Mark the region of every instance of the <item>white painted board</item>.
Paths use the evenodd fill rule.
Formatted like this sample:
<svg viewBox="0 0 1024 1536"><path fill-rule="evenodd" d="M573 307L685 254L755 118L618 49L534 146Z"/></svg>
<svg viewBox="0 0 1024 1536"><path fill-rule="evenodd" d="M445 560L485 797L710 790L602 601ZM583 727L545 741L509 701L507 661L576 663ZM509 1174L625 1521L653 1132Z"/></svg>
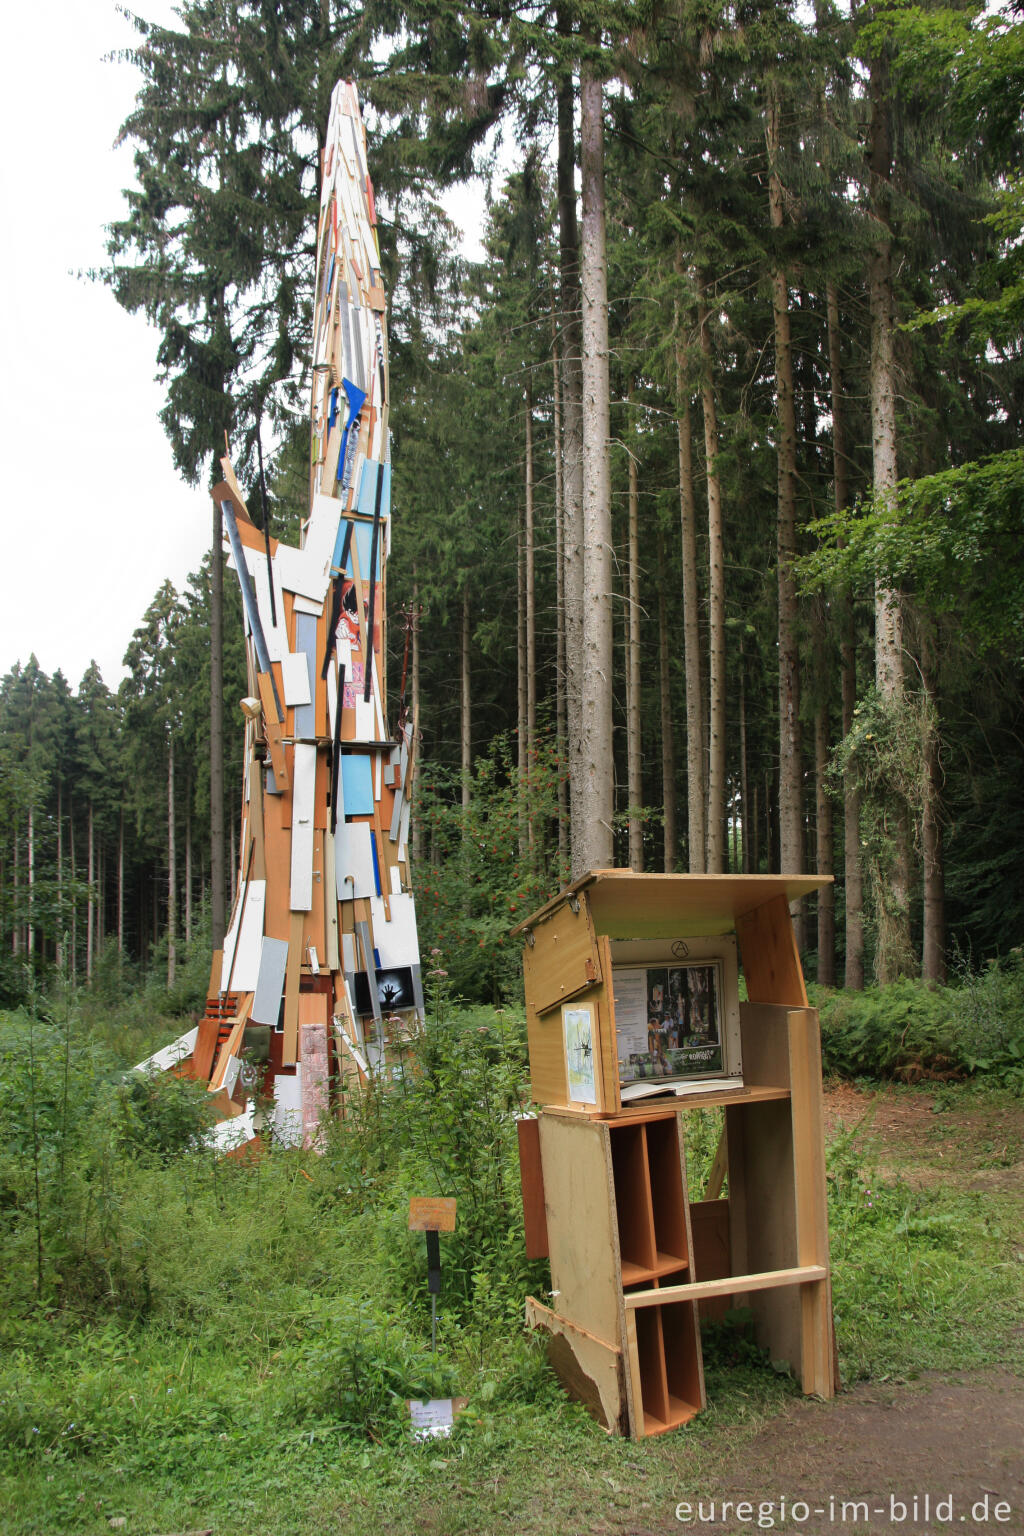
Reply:
<svg viewBox="0 0 1024 1536"><path fill-rule="evenodd" d="M229 931L225 938L220 991L227 991L230 977L230 987L233 993L253 992L257 984L262 946L266 888L265 881L251 880L244 901L240 899Z"/></svg>
<svg viewBox="0 0 1024 1536"><path fill-rule="evenodd" d="M290 905L291 911L309 911L312 907L315 781L317 749L315 745L297 742L294 747L291 846Z"/></svg>

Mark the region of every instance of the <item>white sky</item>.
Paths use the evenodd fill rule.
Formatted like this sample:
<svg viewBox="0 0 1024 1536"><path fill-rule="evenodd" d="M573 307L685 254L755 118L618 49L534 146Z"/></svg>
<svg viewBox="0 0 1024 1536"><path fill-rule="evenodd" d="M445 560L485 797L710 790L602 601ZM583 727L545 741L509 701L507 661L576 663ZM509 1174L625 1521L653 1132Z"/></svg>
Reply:
<svg viewBox="0 0 1024 1536"><path fill-rule="evenodd" d="M177 477L158 416L164 391L154 380L158 332L120 308L107 288L74 275L104 262L104 225L121 216L121 188L133 184L131 146L112 147L118 128L130 109L139 77L130 63L104 61L104 55L133 44L136 34L111 0L51 0L42 14L25 5L6 6L0 65L0 189L5 229L0 245L0 290L4 295L0 339L0 455L4 492L0 554L0 676L34 652L46 673L61 669L74 689L93 658L112 689L123 675L121 658L154 593L166 577L179 589L199 565L210 538L211 507L204 483L192 490ZM145 19L168 24L174 15L170 0L134 0Z"/></svg>

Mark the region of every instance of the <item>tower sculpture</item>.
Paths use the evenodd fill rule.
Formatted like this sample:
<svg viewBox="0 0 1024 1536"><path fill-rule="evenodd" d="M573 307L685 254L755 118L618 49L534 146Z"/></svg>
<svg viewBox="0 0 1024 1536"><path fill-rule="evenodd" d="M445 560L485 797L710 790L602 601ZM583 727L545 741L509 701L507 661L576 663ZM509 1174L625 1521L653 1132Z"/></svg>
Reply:
<svg viewBox="0 0 1024 1536"><path fill-rule="evenodd" d="M205 1015L195 1029L151 1061L208 1082L225 1115L214 1134L230 1147L269 1127L284 1141L311 1140L329 1105L332 1082L388 1071L390 1041L417 1028L424 1011L409 860L409 826L415 731L403 699L394 731L389 730L386 685L386 566L391 540L391 480L386 306L363 122L354 85L341 80L333 92L322 167L313 340L309 508L299 548L278 541L252 521L228 458L212 495L221 512L228 559L240 582L245 619L248 682L241 829L235 896L223 950L215 955Z"/></svg>

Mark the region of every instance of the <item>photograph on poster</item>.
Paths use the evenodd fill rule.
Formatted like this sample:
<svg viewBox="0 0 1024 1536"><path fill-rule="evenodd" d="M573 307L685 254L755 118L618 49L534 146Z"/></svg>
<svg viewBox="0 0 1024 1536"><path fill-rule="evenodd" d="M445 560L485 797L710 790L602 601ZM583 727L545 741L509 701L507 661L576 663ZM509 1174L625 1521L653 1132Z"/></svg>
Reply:
<svg viewBox="0 0 1024 1536"><path fill-rule="evenodd" d="M720 961L626 969L617 967L614 974L615 1008L620 1080L624 1083L645 1079L689 1077L724 1072L722 1037L722 975Z"/></svg>

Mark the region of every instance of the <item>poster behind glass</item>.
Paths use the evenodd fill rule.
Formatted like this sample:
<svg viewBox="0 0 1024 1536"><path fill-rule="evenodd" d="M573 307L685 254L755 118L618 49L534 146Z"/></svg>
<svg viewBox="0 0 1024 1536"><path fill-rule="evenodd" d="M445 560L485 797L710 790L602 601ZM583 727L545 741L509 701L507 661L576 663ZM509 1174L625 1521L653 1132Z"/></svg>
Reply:
<svg viewBox="0 0 1024 1536"><path fill-rule="evenodd" d="M625 1083L648 1079L693 1077L724 1072L722 1041L722 983L720 962L615 969L613 977L620 1080Z"/></svg>

